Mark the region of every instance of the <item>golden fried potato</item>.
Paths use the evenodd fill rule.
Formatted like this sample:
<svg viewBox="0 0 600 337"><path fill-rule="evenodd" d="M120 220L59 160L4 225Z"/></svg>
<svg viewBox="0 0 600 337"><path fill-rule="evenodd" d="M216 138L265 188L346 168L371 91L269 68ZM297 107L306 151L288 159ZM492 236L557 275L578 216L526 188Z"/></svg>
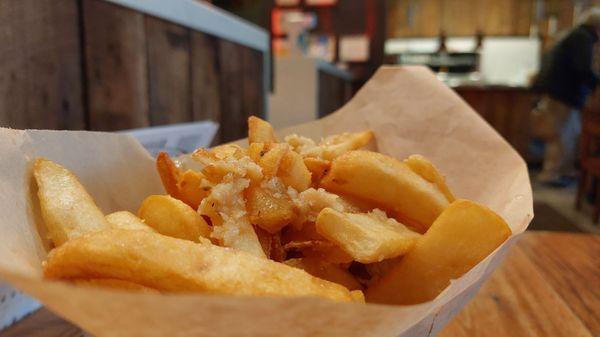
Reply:
<svg viewBox="0 0 600 337"><path fill-rule="evenodd" d="M319 259L323 261L335 264L344 264L352 262L353 258L336 245L317 233L314 222L306 222L300 229L296 229L288 227L282 234L281 240L285 251L295 250L302 252L302 255L306 257L310 257Z"/></svg>
<svg viewBox="0 0 600 337"><path fill-rule="evenodd" d="M138 216L145 221L146 224L154 229L159 233L169 236L198 242L200 237L208 238L211 232L211 228L201 216L188 205L179 200L167 195L153 195L146 198L142 203L138 212Z"/></svg>
<svg viewBox="0 0 600 337"><path fill-rule="evenodd" d="M362 290L352 290L350 292L352 299L353 302L362 303L364 304L365 302L365 298L364 294Z"/></svg>
<svg viewBox="0 0 600 337"><path fill-rule="evenodd" d="M284 185L289 186L300 192L304 191L310 187L311 183L311 173L306 166L301 156L297 153L293 151L287 151L281 160L277 173L277 175L281 180Z"/></svg>
<svg viewBox="0 0 600 337"><path fill-rule="evenodd" d="M208 181L201 172L190 170L186 170L183 174L179 175L177 185L179 199L194 209L197 209L201 201L209 194L213 184Z"/></svg>
<svg viewBox="0 0 600 337"><path fill-rule="evenodd" d="M150 293L158 293L157 289L153 289L133 282L117 279L107 278L93 278L89 279L73 279L69 281L79 286L86 286L99 288L118 289L120 290L135 291Z"/></svg>
<svg viewBox="0 0 600 337"><path fill-rule="evenodd" d="M344 133L327 137L320 143L323 148L322 158L326 160L332 160L349 151L360 149L368 144L374 137L373 131L368 130L368 131L353 133Z"/></svg>
<svg viewBox="0 0 600 337"><path fill-rule="evenodd" d="M258 227L254 227L256 234L266 256L270 259L278 262L282 262L286 257L286 253L282 246L281 239L281 234L280 232L273 234L271 234L264 230Z"/></svg>
<svg viewBox="0 0 600 337"><path fill-rule="evenodd" d="M41 214L48 231L49 237L56 247L71 239L93 231L109 228L110 225L101 211L73 173L61 166L49 160L42 158L36 158L33 171L38 187L38 195L40 202Z"/></svg>
<svg viewBox="0 0 600 337"><path fill-rule="evenodd" d="M272 234L277 232L294 220L296 214L294 210L294 205L290 198L282 188L271 188L265 187L263 183L261 186L252 185L245 191L246 201L246 207L252 224L257 226Z"/></svg>
<svg viewBox="0 0 600 337"><path fill-rule="evenodd" d="M278 142L273 128L270 123L266 121L254 116L250 116L248 119L248 139L249 143L271 143Z"/></svg>
<svg viewBox="0 0 600 337"><path fill-rule="evenodd" d="M267 150L267 144L265 143L251 143L248 148L247 151L248 156L256 163L259 164L262 157L266 154Z"/></svg>
<svg viewBox="0 0 600 337"><path fill-rule="evenodd" d="M511 230L504 220L488 208L471 201L463 200L456 200L442 213L409 253L382 278L371 285L366 294L367 299L371 302L391 304L414 304L432 300L450 284L450 280L458 278L490 254L511 235Z"/></svg>
<svg viewBox="0 0 600 337"><path fill-rule="evenodd" d="M259 258L246 253L209 244L199 244L158 234L129 230L109 229L72 240L49 253L44 269L44 276L53 279L109 278L128 281L164 292L194 292L259 296L316 296L338 301L352 301L353 297L345 287L314 277L303 271L277 262Z"/></svg>
<svg viewBox="0 0 600 337"><path fill-rule="evenodd" d="M222 159L231 158L240 159L248 154L247 153L246 150L240 146L235 144L224 144L213 147L209 150L214 159Z"/></svg>
<svg viewBox="0 0 600 337"><path fill-rule="evenodd" d="M106 216L106 220L111 224L111 228L117 228L133 230L140 230L150 232L156 232L156 230L151 227L147 225L139 218L133 214L127 211L119 211L110 214Z"/></svg>
<svg viewBox="0 0 600 337"><path fill-rule="evenodd" d="M316 277L342 285L350 290L361 290L362 288L361 284L345 269L335 264L328 263L316 258L309 258L305 257L303 258L296 258L287 260L283 263L290 266L301 269Z"/></svg>
<svg viewBox="0 0 600 337"><path fill-rule="evenodd" d="M363 263L372 263L403 255L413 247L420 235L392 219L388 218L382 211L377 210L368 214L362 213L355 214L339 212L330 208L325 208L320 212L316 222L316 229L318 233L330 241L336 244L357 261Z"/></svg>
<svg viewBox="0 0 600 337"><path fill-rule="evenodd" d="M300 193L294 198L294 202L297 208L298 215L292 224L298 229L302 227L306 222L314 223L318 215L323 209L328 207L339 211L348 212L359 212L360 210L340 196L326 191L321 188L318 189L310 188Z"/></svg>
<svg viewBox="0 0 600 337"><path fill-rule="evenodd" d="M403 161L411 170L419 175L426 180L436 185L439 190L444 194L446 198L449 202L453 202L455 198L453 194L450 190L446 183L445 178L437 169L433 164L424 157L420 155L412 155Z"/></svg>
<svg viewBox="0 0 600 337"><path fill-rule="evenodd" d="M364 132L338 134L329 136L323 139L317 144L312 139L292 134L285 137L285 142L291 146L294 151L298 153L304 158L313 158L322 159L330 161L343 154L349 151L360 149L370 143L374 136L373 132L369 130Z"/></svg>
<svg viewBox="0 0 600 337"><path fill-rule="evenodd" d="M179 179L180 171L170 157L167 152L161 152L157 155L156 162L156 167L164 187L167 193L173 197L179 199L180 197L179 193L179 189L177 185Z"/></svg>
<svg viewBox="0 0 600 337"><path fill-rule="evenodd" d="M378 153L366 151L351 151L337 158L333 162L330 170L321 182L322 187L330 191L369 200L379 204L385 209L396 211L402 215L403 219L408 219L410 224L418 224L420 232L425 232L437 217L449 204L443 193L434 185L415 173L405 164L391 157Z"/></svg>
<svg viewBox="0 0 600 337"><path fill-rule="evenodd" d="M182 173L180 169L176 167L175 163L171 159L168 154L164 152L160 152L157 157L156 162L157 169L162 182L165 189L169 195L184 202L194 209L197 209L201 201L209 192L211 184L205 178L203 174L197 171L189 170Z"/></svg>
<svg viewBox="0 0 600 337"><path fill-rule="evenodd" d="M251 182L247 179L241 178L228 175L225 180L213 187L209 196L203 199L198 209L199 214L210 217L213 228L213 230L210 236L224 246L235 248L249 253L259 257L266 258L265 254L255 231L249 219L245 203L244 192L249 186Z"/></svg>
<svg viewBox="0 0 600 337"><path fill-rule="evenodd" d="M320 182L322 178L327 172L330 169L331 163L330 161L318 158L306 157L304 159L304 163L307 168L311 173L311 177L312 185L316 187L320 185Z"/></svg>
<svg viewBox="0 0 600 337"><path fill-rule="evenodd" d="M215 184L220 183L226 175L231 174L238 177L244 177L254 181L260 181L263 177L261 167L257 164L247 155L246 151L236 146L227 144L210 150L202 148L196 149L192 155L193 160L203 165L202 173L206 179Z"/></svg>
<svg viewBox="0 0 600 337"><path fill-rule="evenodd" d="M268 178L275 176L279 170L280 165L284 157L290 150L288 145L283 143L272 143L270 144L266 144L263 150L262 155L258 163L262 169L263 175Z"/></svg>

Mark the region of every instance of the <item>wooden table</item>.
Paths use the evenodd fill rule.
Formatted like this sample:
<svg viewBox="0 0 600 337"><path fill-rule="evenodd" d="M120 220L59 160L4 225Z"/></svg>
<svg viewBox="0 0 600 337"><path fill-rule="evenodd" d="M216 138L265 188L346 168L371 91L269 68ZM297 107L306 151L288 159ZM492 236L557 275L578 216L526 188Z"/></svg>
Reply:
<svg viewBox="0 0 600 337"><path fill-rule="evenodd" d="M492 336L496 337L535 336L571 337L600 336L600 236L557 232L528 232L512 249L503 264L492 276L476 296L467 306L438 336L443 337L479 337ZM70 337L81 336L81 330L45 309L41 309L0 334L6 337L21 336L44 337Z"/></svg>

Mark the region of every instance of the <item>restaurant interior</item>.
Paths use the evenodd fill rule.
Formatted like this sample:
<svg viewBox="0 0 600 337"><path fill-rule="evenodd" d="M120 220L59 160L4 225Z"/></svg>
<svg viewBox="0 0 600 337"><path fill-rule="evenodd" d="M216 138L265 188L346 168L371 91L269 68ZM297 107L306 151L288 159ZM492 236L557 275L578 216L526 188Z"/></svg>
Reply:
<svg viewBox="0 0 600 337"><path fill-rule="evenodd" d="M586 253L595 260L582 267L575 256L550 274L574 268L586 276L589 287L596 287L580 307L564 306L576 322L552 329L536 326L544 317L529 312L527 320L502 316L504 326L470 322L467 316L491 306L502 308L518 291L509 295L484 287L485 300L478 297L438 336L569 336L569 331L582 331L581 336L600 335L598 282L598 263L600 224L600 88L596 88L600 66L600 2L596 0L211 0L0 0L0 127L19 129L81 130L127 133L137 138L152 155L164 150L173 155L187 153L199 146L214 146L246 137L248 116L259 116L280 129L324 118L344 106L381 67L426 67L463 100L507 141L527 164L533 192L534 217L527 230L570 235L565 242L575 242L580 235L590 239ZM79 329L48 311L40 313L29 326L11 324L38 307L38 303L0 283L0 336L75 336ZM540 248L527 241L521 249L532 254L554 244L567 255L576 249L552 236ZM5 298L19 298L21 309L4 315ZM547 278L543 260L533 259L543 277ZM548 303L524 310L535 311ZM513 331L506 326L514 318Z"/></svg>

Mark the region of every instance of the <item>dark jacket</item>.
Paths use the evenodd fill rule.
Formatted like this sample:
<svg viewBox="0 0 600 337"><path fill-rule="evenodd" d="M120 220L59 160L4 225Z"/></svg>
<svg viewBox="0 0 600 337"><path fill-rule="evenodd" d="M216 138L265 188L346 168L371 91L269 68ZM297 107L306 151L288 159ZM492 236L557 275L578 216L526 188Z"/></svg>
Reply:
<svg viewBox="0 0 600 337"><path fill-rule="evenodd" d="M592 69L594 46L598 39L596 32L592 27L581 25L574 29L554 46L543 58L541 69L533 86L535 91L547 94L551 97L573 108L581 109L585 103L586 97L593 91L599 79Z"/></svg>

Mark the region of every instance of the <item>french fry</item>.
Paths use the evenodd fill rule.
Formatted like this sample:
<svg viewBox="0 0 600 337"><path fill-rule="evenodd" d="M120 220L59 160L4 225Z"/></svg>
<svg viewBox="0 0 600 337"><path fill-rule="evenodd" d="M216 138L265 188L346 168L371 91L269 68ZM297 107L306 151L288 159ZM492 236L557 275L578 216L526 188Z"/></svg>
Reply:
<svg viewBox="0 0 600 337"><path fill-rule="evenodd" d="M307 222L299 229L289 228L283 233L281 238L284 250L296 250L301 251L303 256L317 258L330 263L337 264L346 264L352 262L353 258L348 254L342 250L336 245L317 233L314 222Z"/></svg>
<svg viewBox="0 0 600 337"><path fill-rule="evenodd" d="M258 143L254 142L256 143L250 143L247 150L248 155L254 162L258 164L267 151L266 146L268 145L264 143Z"/></svg>
<svg viewBox="0 0 600 337"><path fill-rule="evenodd" d="M231 158L240 159L247 155L246 150L240 146L235 144L224 144L214 147L209 150L212 155L215 159L222 159Z"/></svg>
<svg viewBox="0 0 600 337"><path fill-rule="evenodd" d="M192 155L194 160L203 165L202 173L212 184L217 184L223 180L226 175L231 174L238 177L244 177L254 181L259 182L263 177L261 167L252 160L247 154L245 150L233 145L224 145L210 150L202 148L196 149Z"/></svg>
<svg viewBox="0 0 600 337"><path fill-rule="evenodd" d="M444 194L448 202L452 202L456 199L451 191L447 185L444 177L437 169L433 164L424 157L420 155L412 155L403 161L412 171L416 173L426 180L436 185L439 190Z"/></svg>
<svg viewBox="0 0 600 337"><path fill-rule="evenodd" d="M278 142L273 128L270 123L259 118L251 115L248 119L248 139L249 143L271 143Z"/></svg>
<svg viewBox="0 0 600 337"><path fill-rule="evenodd" d="M157 289L153 289L133 282L117 279L105 278L94 278L90 279L74 279L69 281L79 286L86 286L98 288L119 289L117 290L135 291L149 293L158 293Z"/></svg>
<svg viewBox="0 0 600 337"><path fill-rule="evenodd" d="M456 200L443 212L408 254L386 274L379 280L373 283L366 292L366 299L371 302L391 304L415 304L432 300L448 286L451 280L460 277L491 253L511 235L511 231L506 222L491 210L474 202L465 200Z"/></svg>
<svg viewBox="0 0 600 337"><path fill-rule="evenodd" d="M291 146L294 151L300 154L304 158L316 158L330 161L347 152L359 149L370 143L374 137L373 132L369 130L361 132L353 133L344 133L330 136L323 139L317 144L311 139L293 134L285 137L285 142Z"/></svg>
<svg viewBox="0 0 600 337"><path fill-rule="evenodd" d="M385 259L394 258L405 254L412 248L420 235L414 232L392 219L388 219L382 211L376 211L366 214L362 213L356 214L339 212L329 208L325 208L320 213L316 222L316 229L319 234L337 245L355 260L362 263L368 263L379 262Z"/></svg>
<svg viewBox="0 0 600 337"><path fill-rule="evenodd" d="M284 185L289 186L300 192L307 190L310 186L312 181L311 178L311 173L306 166L301 156L293 151L288 151L281 160L277 174L277 175L281 180Z"/></svg>
<svg viewBox="0 0 600 337"><path fill-rule="evenodd" d="M346 287L311 276L304 271L265 259L258 258L246 253L209 244L197 244L189 241L141 231L110 229L72 240L51 252L44 267L44 275L51 279L107 278L123 280L135 283L164 292L197 292L219 294L230 294L256 296L315 296L337 301L349 302L354 298Z"/></svg>
<svg viewBox="0 0 600 337"><path fill-rule="evenodd" d="M262 155L258 163L262 169L263 175L268 178L275 176L279 170L280 165L284 157L290 150L288 145L283 143L273 143L269 144L265 144Z"/></svg>
<svg viewBox="0 0 600 337"><path fill-rule="evenodd" d="M338 195L328 192L321 188L318 189L310 188L298 194L294 199L294 201L298 210L298 216L294 219L293 224L295 228L300 229L306 222L314 223L319 213L325 208L329 207L339 211L358 212L360 209L356 207Z"/></svg>
<svg viewBox="0 0 600 337"><path fill-rule="evenodd" d="M182 172L171 159L168 154L164 152L160 152L157 157L156 162L156 166L163 185L169 195L184 202L194 209L197 209L202 199L209 193L210 187L210 183L205 178L203 174L197 171L189 170Z"/></svg>
<svg viewBox="0 0 600 337"><path fill-rule="evenodd" d="M103 213L97 206L92 198L81 184L75 175L63 167L49 160L42 158L36 158L33 171L38 187L38 194L42 217L47 227L49 236L55 246L60 246L69 240L90 232L111 227Z"/></svg>
<svg viewBox="0 0 600 337"><path fill-rule="evenodd" d="M211 228L202 217L188 205L179 200L167 195L153 195L146 198L142 203L138 212L138 216L145 221L146 224L161 234L191 241L198 242L200 237L210 238Z"/></svg>
<svg viewBox="0 0 600 337"><path fill-rule="evenodd" d="M135 230L139 230L156 233L156 230L149 226L144 223L142 219L127 211L118 211L110 214L106 216L106 220L111 224L111 228L117 228Z"/></svg>
<svg viewBox="0 0 600 337"><path fill-rule="evenodd" d="M271 234L265 231L258 227L256 227L255 230L256 234L266 256L270 259L275 261L280 262L284 261L286 256L285 250L283 248L281 242L281 233Z"/></svg>
<svg viewBox="0 0 600 337"><path fill-rule="evenodd" d="M244 192L251 183L248 179L241 178L228 175L223 181L212 188L210 195L203 199L198 209L199 214L208 216L211 220L213 230L210 237L217 240L221 245L238 249L262 258L266 257L259 240L249 219L245 203Z"/></svg>
<svg viewBox="0 0 600 337"><path fill-rule="evenodd" d="M294 209L294 205L283 189L283 185L279 189L275 183L274 188L265 188L263 183L262 186L252 185L245 190L246 202L246 207L252 224L257 226L272 234L277 232L292 221L296 216Z"/></svg>
<svg viewBox="0 0 600 337"><path fill-rule="evenodd" d="M170 157L167 152L161 152L157 155L156 162L156 167L164 187L167 193L173 197L178 199L180 198L178 185L177 187L180 174L180 171Z"/></svg>
<svg viewBox="0 0 600 337"><path fill-rule="evenodd" d="M311 173L311 178L312 186L318 187L322 178L327 172L330 169L331 163L330 161L318 158L306 157L304 159L304 163L307 168Z"/></svg>
<svg viewBox="0 0 600 337"><path fill-rule="evenodd" d="M361 284L345 269L335 264L328 263L316 258L308 258L297 258L286 260L284 263L289 266L301 269L316 277L342 285L350 290L362 290Z"/></svg>
<svg viewBox="0 0 600 337"><path fill-rule="evenodd" d="M347 152L359 149L367 145L375 137L371 130L354 133L344 133L327 137L319 144L324 148L322 155L323 159L328 160L332 160Z"/></svg>
<svg viewBox="0 0 600 337"><path fill-rule="evenodd" d="M369 200L381 205L383 209L397 211L406 219L411 220L409 224L418 224L420 232L425 232L430 225L449 204L443 193L434 185L415 173L405 164L391 157L378 153L366 151L351 151L337 158L333 162L330 170L320 183L327 190Z"/></svg>
<svg viewBox="0 0 600 337"><path fill-rule="evenodd" d="M201 201L209 194L213 184L208 181L201 172L190 170L188 170L179 176L177 184L179 199L194 209L197 209Z"/></svg>

